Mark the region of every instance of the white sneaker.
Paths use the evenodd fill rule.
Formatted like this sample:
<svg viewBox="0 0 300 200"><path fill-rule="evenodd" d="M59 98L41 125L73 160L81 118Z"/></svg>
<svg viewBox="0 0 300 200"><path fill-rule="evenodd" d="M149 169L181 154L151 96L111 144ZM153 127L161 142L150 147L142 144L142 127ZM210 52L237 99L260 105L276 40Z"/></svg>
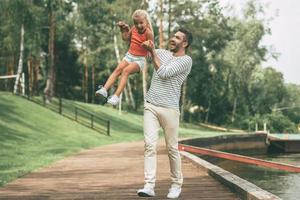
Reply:
<svg viewBox="0 0 300 200"><path fill-rule="evenodd" d="M154 197L155 195L154 189L147 187L142 188L144 189L139 189L137 192L137 193L139 197Z"/></svg>
<svg viewBox="0 0 300 200"><path fill-rule="evenodd" d="M96 92L95 95L98 96L102 95L103 97L107 98L108 95L107 92L106 88L102 86L99 86L99 88Z"/></svg>
<svg viewBox="0 0 300 200"><path fill-rule="evenodd" d="M181 187L177 186L172 186L169 190L169 192L167 196L167 198L174 199L178 198L180 196L181 192Z"/></svg>
<svg viewBox="0 0 300 200"><path fill-rule="evenodd" d="M113 95L110 97L109 98L107 102L108 103L112 105L117 105L119 102L119 97L117 95Z"/></svg>

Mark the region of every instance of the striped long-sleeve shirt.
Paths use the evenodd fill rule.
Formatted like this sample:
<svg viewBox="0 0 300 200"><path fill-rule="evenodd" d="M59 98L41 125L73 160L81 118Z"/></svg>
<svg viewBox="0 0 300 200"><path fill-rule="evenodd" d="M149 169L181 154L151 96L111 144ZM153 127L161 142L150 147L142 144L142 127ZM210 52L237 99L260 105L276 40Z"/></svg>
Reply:
<svg viewBox="0 0 300 200"><path fill-rule="evenodd" d="M190 56L186 55L177 57L173 56L173 53L167 50L161 49L156 49L156 53L162 64L157 71L154 70L152 77L150 88L146 96L146 101L154 105L169 108L173 108L179 111L179 102L180 98L181 86L184 81L190 72L192 65L192 60Z"/></svg>

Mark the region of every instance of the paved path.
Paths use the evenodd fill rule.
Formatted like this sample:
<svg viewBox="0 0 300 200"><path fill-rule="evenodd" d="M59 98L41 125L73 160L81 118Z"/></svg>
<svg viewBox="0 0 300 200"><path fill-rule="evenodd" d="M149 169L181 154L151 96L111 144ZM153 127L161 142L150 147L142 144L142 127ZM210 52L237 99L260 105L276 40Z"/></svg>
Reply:
<svg viewBox="0 0 300 200"><path fill-rule="evenodd" d="M41 200L45 199L66 200L66 199L81 200L95 199L100 200L111 200L116 199L120 200L147 199L137 197L136 190L143 186L143 142L132 142L110 145L80 152L80 153L61 160L48 167L23 177L9 184L5 187L0 189L0 199L10 200L13 199L23 200L36 199ZM189 200L199 199L206 200L229 200L238 199L235 194L211 177L204 171L196 167L187 161L183 159L183 167L184 183L180 199ZM156 188L156 198L147 198L153 200L155 199L160 200L165 199L170 185L169 172L169 164L163 141L160 141L158 153L158 168Z"/></svg>

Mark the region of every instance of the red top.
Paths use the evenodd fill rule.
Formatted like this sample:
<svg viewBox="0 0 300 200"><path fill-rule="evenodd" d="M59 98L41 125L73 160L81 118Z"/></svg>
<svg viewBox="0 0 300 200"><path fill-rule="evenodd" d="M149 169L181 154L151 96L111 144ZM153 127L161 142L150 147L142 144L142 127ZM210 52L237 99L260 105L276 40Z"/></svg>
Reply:
<svg viewBox="0 0 300 200"><path fill-rule="evenodd" d="M143 32L145 33L140 34L135 27L133 27L131 32L131 36L130 45L128 52L133 55L138 56L147 56L148 52L146 49L141 46L142 43L147 40L146 32L149 30L147 29Z"/></svg>

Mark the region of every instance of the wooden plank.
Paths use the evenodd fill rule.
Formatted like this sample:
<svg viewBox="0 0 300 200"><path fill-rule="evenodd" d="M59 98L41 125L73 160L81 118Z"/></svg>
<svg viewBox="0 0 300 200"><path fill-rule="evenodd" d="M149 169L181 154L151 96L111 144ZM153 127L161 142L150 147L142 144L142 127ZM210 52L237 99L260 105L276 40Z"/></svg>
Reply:
<svg viewBox="0 0 300 200"><path fill-rule="evenodd" d="M186 152L194 153L211 156L236 161L243 163L255 165L270 168L277 169L290 172L296 172L300 173L300 167L295 166L276 162L268 161L251 157L235 154L219 151L214 150L205 148L191 146L187 145L179 144L179 149L183 151L188 151Z"/></svg>
<svg viewBox="0 0 300 200"><path fill-rule="evenodd" d="M143 199L137 196L136 191L143 186L144 172L143 174L144 158L143 153L144 141L108 145L88 150L83 151L59 161L46 168L36 171L12 182L4 187L0 189L0 199L11 200L21 199L24 200L33 200L31 199L46 200L84 200L88 199L107 200L115 199L122 200L139 200ZM215 200L229 200L240 199L237 195L219 182L210 177L205 170L201 170L197 167L193 165L189 160L182 159L182 167L184 178L184 183L182 189L181 200L196 200L200 199ZM170 178L169 160L164 141L160 140L158 145L157 174L157 178L155 190L156 197L145 199L152 200L165 200L171 183Z"/></svg>

